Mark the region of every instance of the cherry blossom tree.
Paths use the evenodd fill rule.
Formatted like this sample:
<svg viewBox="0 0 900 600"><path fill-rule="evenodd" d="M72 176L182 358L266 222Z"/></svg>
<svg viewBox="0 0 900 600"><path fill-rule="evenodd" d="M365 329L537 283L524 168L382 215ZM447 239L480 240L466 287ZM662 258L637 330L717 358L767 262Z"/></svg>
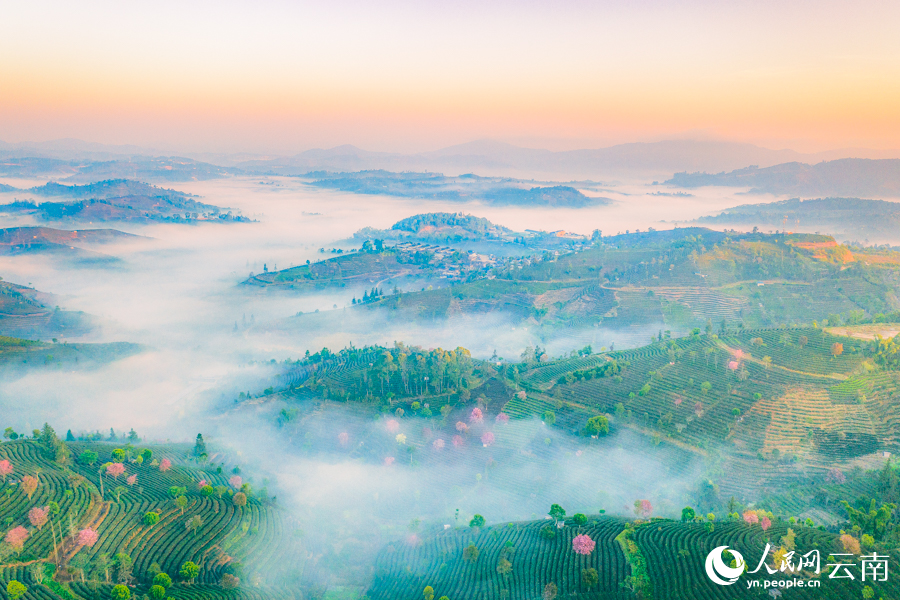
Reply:
<svg viewBox="0 0 900 600"><path fill-rule="evenodd" d="M341 432L338 436L338 440L340 445L344 447L348 446L349 440L350 435L346 432Z"/></svg>
<svg viewBox="0 0 900 600"><path fill-rule="evenodd" d="M831 468L826 474L825 479L827 483L840 484L844 484L846 481L846 477L840 469L836 468Z"/></svg>
<svg viewBox="0 0 900 600"><path fill-rule="evenodd" d="M398 432L400 427L399 422L395 419L391 419L386 422L386 427L389 433L394 433Z"/></svg>
<svg viewBox="0 0 900 600"><path fill-rule="evenodd" d="M439 438L440 439L435 440L432 445L435 450L441 450L445 447L445 443L443 439Z"/></svg>
<svg viewBox="0 0 900 600"><path fill-rule="evenodd" d="M2 460L0 463L0 476L2 476L4 484L7 476L13 473L13 466L9 460Z"/></svg>
<svg viewBox="0 0 900 600"><path fill-rule="evenodd" d="M32 507L28 513L28 518L31 524L40 531L47 522L48 508Z"/></svg>
<svg viewBox="0 0 900 600"><path fill-rule="evenodd" d="M766 516L765 516L760 520L760 524L763 530L763 531L767 531L771 525L771 520Z"/></svg>
<svg viewBox="0 0 900 600"><path fill-rule="evenodd" d="M743 514L743 520L749 525L753 525L759 522L759 517L755 512L751 511L745 511Z"/></svg>
<svg viewBox="0 0 900 600"><path fill-rule="evenodd" d="M77 539L77 543L84 546L93 547L98 540L98 535L96 531L90 528L86 528L79 531Z"/></svg>
<svg viewBox="0 0 900 600"><path fill-rule="evenodd" d="M27 494L29 501L36 490L38 486L39 482L37 478L32 476L25 476L22 479L21 484L23 491Z"/></svg>
<svg viewBox="0 0 900 600"><path fill-rule="evenodd" d="M595 550L596 542L591 537L585 534L581 534L574 537L572 543L573 549L577 554L584 555L589 555Z"/></svg>
<svg viewBox="0 0 900 600"><path fill-rule="evenodd" d="M634 504L634 510L635 514L643 518L649 518L653 511L652 505L650 501L646 499L636 500Z"/></svg>
<svg viewBox="0 0 900 600"><path fill-rule="evenodd" d="M137 475L131 475L126 479L127 485L131 486L135 485L137 480Z"/></svg>
<svg viewBox="0 0 900 600"><path fill-rule="evenodd" d="M14 549L18 552L22 550L25 542L29 536L28 532L24 527L18 526L8 531L5 537L5 541Z"/></svg>
<svg viewBox="0 0 900 600"><path fill-rule="evenodd" d="M727 365L730 370L734 371L738 368L740 363L736 360L728 361L728 365Z"/></svg>
<svg viewBox="0 0 900 600"><path fill-rule="evenodd" d="M164 459L160 462L159 467L160 472L165 472L171 469L171 461L168 459Z"/></svg>
<svg viewBox="0 0 900 600"><path fill-rule="evenodd" d="M113 476L117 481L117 477L125 473L125 466L121 463L111 463L106 466L106 474Z"/></svg>
<svg viewBox="0 0 900 600"><path fill-rule="evenodd" d="M452 443L454 447L458 448L462 446L464 442L462 437L458 435L454 435L452 439Z"/></svg>
<svg viewBox="0 0 900 600"><path fill-rule="evenodd" d="M395 457L391 456L387 456L389 457L385 457L383 462L385 466L389 466L393 465L395 461Z"/></svg>
<svg viewBox="0 0 900 600"><path fill-rule="evenodd" d="M201 489L208 485L208 484L207 480L203 479L201 479L198 483L197 485L198 489Z"/></svg>
<svg viewBox="0 0 900 600"><path fill-rule="evenodd" d="M490 446L495 442L495 437L493 433L487 430L481 437L481 441L484 447Z"/></svg>
<svg viewBox="0 0 900 600"><path fill-rule="evenodd" d="M507 424L509 421L509 416L506 414L501 412L497 415L495 420L499 423L502 424Z"/></svg>
<svg viewBox="0 0 900 600"><path fill-rule="evenodd" d="M233 475L229 480L229 484L234 488L236 489L240 489L242 485L242 479L241 477L237 475Z"/></svg>
<svg viewBox="0 0 900 600"><path fill-rule="evenodd" d="M472 410L469 418L470 422L477 424L483 422L483 413L481 409L476 407Z"/></svg>

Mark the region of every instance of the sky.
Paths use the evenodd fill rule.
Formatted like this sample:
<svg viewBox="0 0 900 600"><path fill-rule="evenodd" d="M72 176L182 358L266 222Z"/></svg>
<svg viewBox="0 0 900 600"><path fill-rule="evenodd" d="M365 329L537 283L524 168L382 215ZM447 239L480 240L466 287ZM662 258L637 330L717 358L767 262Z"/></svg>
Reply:
<svg viewBox="0 0 900 600"><path fill-rule="evenodd" d="M892 149L900 146L900 84L900 3L894 1L779 1L713 2L708 0L502 1L447 0L210 2L30 0L0 7L0 141L13 142L74 138L110 144L131 144L196 152L249 152L282 154L349 143L372 150L414 152L485 138L554 149L605 146L624 142L679 138L731 139L802 151L855 147Z"/></svg>

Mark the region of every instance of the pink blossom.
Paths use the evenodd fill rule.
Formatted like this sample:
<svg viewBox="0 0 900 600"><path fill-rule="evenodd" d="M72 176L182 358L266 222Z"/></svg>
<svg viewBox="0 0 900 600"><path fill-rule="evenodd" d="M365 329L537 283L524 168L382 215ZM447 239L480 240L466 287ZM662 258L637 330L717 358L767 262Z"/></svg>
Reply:
<svg viewBox="0 0 900 600"><path fill-rule="evenodd" d="M5 537L5 541L17 551L21 551L25 542L29 536L28 532L24 527L18 526L8 531Z"/></svg>
<svg viewBox="0 0 900 600"><path fill-rule="evenodd" d="M458 448L462 446L464 443L462 436L456 435L452 437L452 442L454 446L454 447Z"/></svg>
<svg viewBox="0 0 900 600"><path fill-rule="evenodd" d="M500 412L496 417L496 421L501 424L507 424L509 421L509 417L507 414Z"/></svg>
<svg viewBox="0 0 900 600"><path fill-rule="evenodd" d="M592 538L585 534L581 534L574 537L572 542L573 550L577 553L583 555L589 555L594 551L596 544Z"/></svg>
<svg viewBox="0 0 900 600"><path fill-rule="evenodd" d="M768 529L771 525L771 520L767 517L764 516L760 521L761 526L763 530L763 531L767 531Z"/></svg>
<svg viewBox="0 0 900 600"><path fill-rule="evenodd" d="M348 445L349 441L349 434L346 432L341 432L338 436L338 440L340 445L344 447Z"/></svg>
<svg viewBox="0 0 900 600"><path fill-rule="evenodd" d="M739 362L734 360L728 362L728 368L732 370L732 371L736 370L739 366Z"/></svg>
<svg viewBox="0 0 900 600"><path fill-rule="evenodd" d="M168 459L164 459L160 462L159 469L161 472L165 472L169 470L171 467L171 461Z"/></svg>
<svg viewBox="0 0 900 600"><path fill-rule="evenodd" d="M739 361L742 357L744 354L743 350L739 349L738 349L733 352L734 357Z"/></svg>
<svg viewBox="0 0 900 600"><path fill-rule="evenodd" d="M207 481L204 479L202 479L197 483L198 489L201 489L207 485Z"/></svg>
<svg viewBox="0 0 900 600"><path fill-rule="evenodd" d="M395 433L399 430L400 426L398 421L394 419L387 420L386 427L389 433Z"/></svg>
<svg viewBox="0 0 900 600"><path fill-rule="evenodd" d="M33 507L28 511L28 518L31 524L41 530L47 521L47 508Z"/></svg>
<svg viewBox="0 0 900 600"><path fill-rule="evenodd" d="M640 514L643 518L647 518L651 515L653 510L651 502L645 499L644 500L640 500L638 508Z"/></svg>
<svg viewBox="0 0 900 600"><path fill-rule="evenodd" d="M481 436L481 440L484 447L487 447L493 444L495 440L495 437L493 433L488 431Z"/></svg>
<svg viewBox="0 0 900 600"><path fill-rule="evenodd" d="M2 460L0 463L0 476L2 476L4 480L9 475L13 473L13 469L12 465L9 460Z"/></svg>
<svg viewBox="0 0 900 600"><path fill-rule="evenodd" d="M468 427L465 422L461 421L457 422L455 427L458 432L464 432L468 430Z"/></svg>
<svg viewBox="0 0 900 600"><path fill-rule="evenodd" d="M112 476L117 479L119 475L125 474L125 466L121 463L111 463L106 465L106 474Z"/></svg>
<svg viewBox="0 0 900 600"><path fill-rule="evenodd" d="M385 466L389 466L393 465L395 461L395 457L391 456L389 456L384 458L384 464Z"/></svg>
<svg viewBox="0 0 900 600"><path fill-rule="evenodd" d="M407 536L406 541L410 546L418 546L421 541L418 535L412 533Z"/></svg>
<svg viewBox="0 0 900 600"><path fill-rule="evenodd" d="M97 532L90 528L86 528L79 531L77 541L78 545L83 545L91 547L98 541L98 536Z"/></svg>
<svg viewBox="0 0 900 600"><path fill-rule="evenodd" d="M243 482L241 477L237 475L233 475L229 480L229 484L234 488L237 489L241 488Z"/></svg>
<svg viewBox="0 0 900 600"><path fill-rule="evenodd" d="M475 423L481 423L483 420L483 414L480 408L477 407L472 410L469 418L470 422Z"/></svg>
<svg viewBox="0 0 900 600"><path fill-rule="evenodd" d="M759 522L759 517L755 512L751 511L745 511L743 514L743 520L749 525L753 525Z"/></svg>
<svg viewBox="0 0 900 600"><path fill-rule="evenodd" d="M443 439L439 438L440 439L435 440L432 445L435 450L441 450L445 447L445 443Z"/></svg>
<svg viewBox="0 0 900 600"><path fill-rule="evenodd" d="M836 468L831 468L826 474L825 479L827 483L845 484L846 480L846 477L840 469Z"/></svg>
<svg viewBox="0 0 900 600"><path fill-rule="evenodd" d="M137 480L137 475L131 475L126 479L127 484L130 486L136 485L135 484Z"/></svg>
<svg viewBox="0 0 900 600"><path fill-rule="evenodd" d="M674 402L674 403L676 407L681 405L683 401L684 400L680 397L677 397Z"/></svg>

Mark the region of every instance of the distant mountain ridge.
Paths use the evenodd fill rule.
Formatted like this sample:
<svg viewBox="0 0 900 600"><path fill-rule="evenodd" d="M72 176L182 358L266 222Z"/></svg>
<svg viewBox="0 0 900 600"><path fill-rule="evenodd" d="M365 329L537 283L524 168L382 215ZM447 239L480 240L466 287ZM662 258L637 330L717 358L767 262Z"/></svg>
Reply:
<svg viewBox="0 0 900 600"><path fill-rule="evenodd" d="M704 173L677 173L665 183L687 188L709 186L750 187L750 193L759 194L769 193L778 194L847 196L881 196L900 197L900 159L883 159L879 160L847 158L810 165L794 161L765 168L749 167L725 173L712 174Z"/></svg>

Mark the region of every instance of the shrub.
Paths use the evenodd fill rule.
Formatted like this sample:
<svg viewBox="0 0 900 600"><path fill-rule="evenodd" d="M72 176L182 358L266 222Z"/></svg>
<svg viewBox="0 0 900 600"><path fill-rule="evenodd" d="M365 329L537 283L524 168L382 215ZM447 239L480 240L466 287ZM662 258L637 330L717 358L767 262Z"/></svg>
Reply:
<svg viewBox="0 0 900 600"><path fill-rule="evenodd" d="M159 522L160 518L159 513L152 511L145 513L143 520L145 525L152 526Z"/></svg>
<svg viewBox="0 0 900 600"><path fill-rule="evenodd" d="M110 597L114 600L129 600L131 597L131 593L128 587L124 585L120 584L113 587L110 593Z"/></svg>
<svg viewBox="0 0 900 600"><path fill-rule="evenodd" d="M153 585L161 586L166 589L170 588L172 586L173 582L170 576L166 573L160 572L153 579Z"/></svg>
<svg viewBox="0 0 900 600"><path fill-rule="evenodd" d="M540 530L540 536L544 539L548 540L552 540L557 534L556 527L550 524L545 524Z"/></svg>

